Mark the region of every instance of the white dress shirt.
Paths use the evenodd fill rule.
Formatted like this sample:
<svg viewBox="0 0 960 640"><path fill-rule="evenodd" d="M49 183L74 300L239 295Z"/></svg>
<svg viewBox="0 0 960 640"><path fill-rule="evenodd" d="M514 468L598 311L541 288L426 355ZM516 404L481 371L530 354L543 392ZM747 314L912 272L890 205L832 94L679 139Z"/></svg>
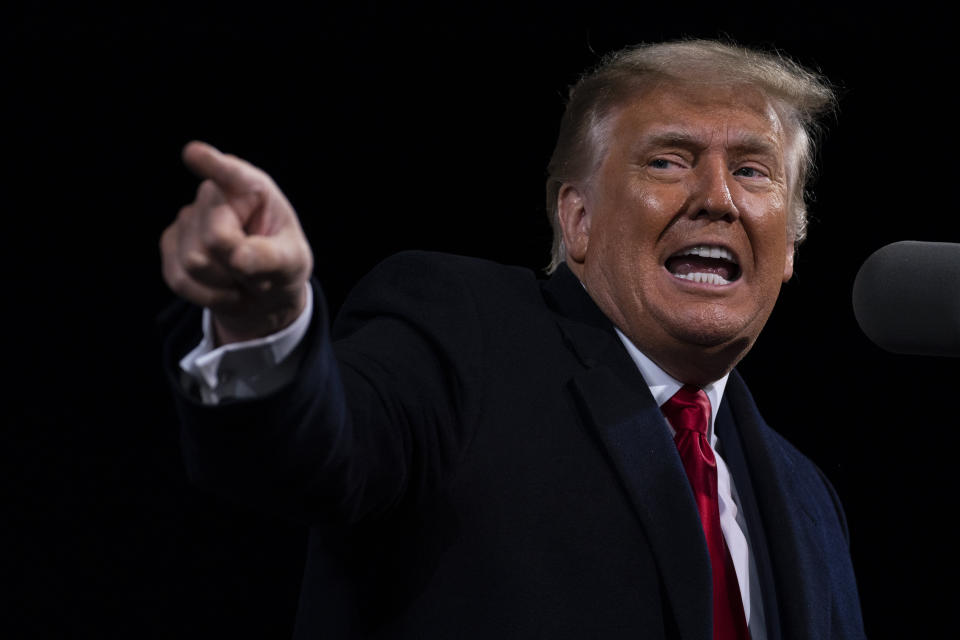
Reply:
<svg viewBox="0 0 960 640"><path fill-rule="evenodd" d="M290 382L295 375L299 360L296 350L306 333L312 317L313 294L309 284L306 308L293 324L275 334L259 339L216 347L209 310L203 311L203 338L199 345L180 360L184 386L197 386L203 403L214 405L228 399L246 399L264 396ZM720 520L724 538L731 555L738 580L751 640L765 640L766 632L758 576L735 486L723 459L716 451L717 437L714 431L714 423L728 376L703 387L710 401L711 409L708 439L717 461ZM629 339L617 329L617 333L642 375L658 405L662 406L683 386L637 349Z"/></svg>

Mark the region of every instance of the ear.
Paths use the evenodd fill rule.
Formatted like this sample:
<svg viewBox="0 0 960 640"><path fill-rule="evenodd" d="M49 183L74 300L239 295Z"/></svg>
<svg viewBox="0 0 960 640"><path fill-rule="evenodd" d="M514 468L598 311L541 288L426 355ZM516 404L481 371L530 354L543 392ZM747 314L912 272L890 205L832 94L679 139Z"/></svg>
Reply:
<svg viewBox="0 0 960 640"><path fill-rule="evenodd" d="M583 193L579 188L569 183L564 183L561 187L558 194L558 215L568 259L578 264L582 264L585 260L589 239L590 221Z"/></svg>
<svg viewBox="0 0 960 640"><path fill-rule="evenodd" d="M785 259L784 269L782 282L786 283L792 278L794 263L794 259L796 251L796 247L793 238L793 234L789 234L788 237L787 249Z"/></svg>

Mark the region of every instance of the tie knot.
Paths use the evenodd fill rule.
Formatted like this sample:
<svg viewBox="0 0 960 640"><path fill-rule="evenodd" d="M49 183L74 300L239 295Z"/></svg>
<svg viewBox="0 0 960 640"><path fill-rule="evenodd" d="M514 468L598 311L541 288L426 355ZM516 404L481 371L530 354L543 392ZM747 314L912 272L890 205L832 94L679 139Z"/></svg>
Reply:
<svg viewBox="0 0 960 640"><path fill-rule="evenodd" d="M705 436L707 432L711 408L709 399L703 390L691 385L685 385L680 389L660 408L664 415L676 431L687 430L693 431Z"/></svg>

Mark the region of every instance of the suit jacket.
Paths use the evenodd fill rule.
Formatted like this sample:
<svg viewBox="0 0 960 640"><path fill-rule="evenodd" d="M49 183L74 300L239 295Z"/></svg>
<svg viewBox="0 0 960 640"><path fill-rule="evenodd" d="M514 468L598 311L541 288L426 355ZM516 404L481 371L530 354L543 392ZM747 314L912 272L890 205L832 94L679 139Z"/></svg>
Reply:
<svg viewBox="0 0 960 640"><path fill-rule="evenodd" d="M664 418L610 324L566 267L541 283L530 271L462 257L414 252L397 255L379 266L354 289L328 336L323 298L317 289L313 326L300 349L300 373L294 382L266 398L206 407L180 387L175 360L197 342L197 316L183 314L169 333L165 354L181 417L185 461L192 480L237 501L306 520L313 525L295 636L299 638L672 638L711 640L710 562L692 493ZM741 500L761 580L768 630L774 638L859 638L864 636L843 511L833 489L818 469L764 423L742 379L733 372L715 425Z"/></svg>

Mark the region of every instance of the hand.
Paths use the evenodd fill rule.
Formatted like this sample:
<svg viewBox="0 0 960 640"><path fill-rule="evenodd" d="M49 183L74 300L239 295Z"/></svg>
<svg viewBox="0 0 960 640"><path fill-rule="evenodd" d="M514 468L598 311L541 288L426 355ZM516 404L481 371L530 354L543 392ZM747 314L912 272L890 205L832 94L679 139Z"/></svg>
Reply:
<svg viewBox="0 0 960 640"><path fill-rule="evenodd" d="M306 301L306 284L313 267L313 256L294 210L278 187L266 173L237 157L223 154L211 146L201 142L191 142L184 148L183 159L186 165L204 180L199 187L194 201L181 209L176 219L163 233L160 244L164 279L174 292L191 302L210 309L218 342L222 344L258 338L280 330L294 321L302 311Z"/></svg>

